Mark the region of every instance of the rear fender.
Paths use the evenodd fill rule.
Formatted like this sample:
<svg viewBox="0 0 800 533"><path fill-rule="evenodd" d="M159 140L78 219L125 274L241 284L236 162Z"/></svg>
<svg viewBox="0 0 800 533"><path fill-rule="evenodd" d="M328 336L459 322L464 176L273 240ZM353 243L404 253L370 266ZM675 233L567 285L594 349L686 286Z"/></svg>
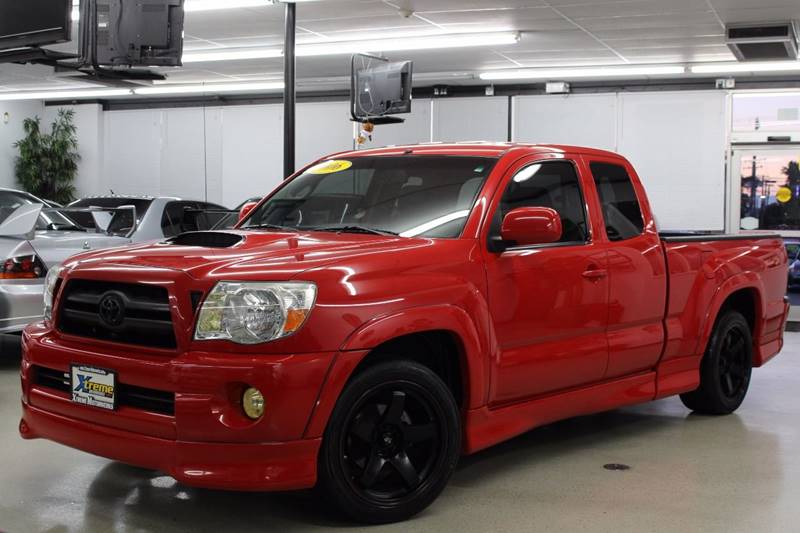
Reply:
<svg viewBox="0 0 800 533"><path fill-rule="evenodd" d="M758 350L758 340L761 335L762 326L766 315L766 305L763 298L764 290L763 283L756 272L745 272L726 279L718 288L713 297L703 320L703 325L699 342L696 351L702 357L708 345L715 323L726 300L735 292L745 289L750 289L754 291L756 307L754 315L754 327L752 333L754 344L754 350Z"/></svg>

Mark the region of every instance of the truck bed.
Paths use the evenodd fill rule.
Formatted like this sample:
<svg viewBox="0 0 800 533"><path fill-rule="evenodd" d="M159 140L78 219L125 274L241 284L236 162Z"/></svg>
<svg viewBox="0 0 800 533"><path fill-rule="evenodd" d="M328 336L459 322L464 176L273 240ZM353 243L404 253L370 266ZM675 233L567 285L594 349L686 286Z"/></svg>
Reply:
<svg viewBox="0 0 800 533"><path fill-rule="evenodd" d="M702 356L716 316L725 302L721 295L735 293L737 298L750 299L756 312L747 317L753 329L754 349L753 366L761 366L780 350L787 305L785 298L787 281L786 270L786 254L781 236L762 232L733 234L699 232L665 232L661 234L668 272L667 306L665 316L665 348L661 360L661 372L698 372L698 359Z"/></svg>

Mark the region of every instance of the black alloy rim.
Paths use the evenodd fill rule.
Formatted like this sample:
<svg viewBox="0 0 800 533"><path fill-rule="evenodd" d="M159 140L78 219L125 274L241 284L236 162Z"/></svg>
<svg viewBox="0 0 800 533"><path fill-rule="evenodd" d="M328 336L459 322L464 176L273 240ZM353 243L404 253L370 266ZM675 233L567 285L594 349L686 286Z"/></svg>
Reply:
<svg viewBox="0 0 800 533"><path fill-rule="evenodd" d="M734 327L728 330L724 338L719 356L719 373L721 389L724 395L730 399L738 397L747 384L747 362L748 354L745 336L739 328Z"/></svg>
<svg viewBox="0 0 800 533"><path fill-rule="evenodd" d="M342 438L342 462L348 481L355 492L368 501L383 504L394 504L419 492L432 478L431 474L437 469L443 456L445 441L442 437L442 427L443 413L429 392L418 385L408 382L381 384L367 391L351 409Z"/></svg>

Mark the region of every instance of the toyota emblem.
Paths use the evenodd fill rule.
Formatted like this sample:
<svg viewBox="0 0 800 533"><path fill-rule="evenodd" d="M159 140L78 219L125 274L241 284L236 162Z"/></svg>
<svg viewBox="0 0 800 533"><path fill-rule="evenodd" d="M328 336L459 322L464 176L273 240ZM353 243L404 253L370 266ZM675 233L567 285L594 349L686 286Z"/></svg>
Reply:
<svg viewBox="0 0 800 533"><path fill-rule="evenodd" d="M120 326L124 320L125 312L125 304L123 298L117 293L113 292L109 292L102 295L99 305L99 316L103 323L109 326L114 327Z"/></svg>

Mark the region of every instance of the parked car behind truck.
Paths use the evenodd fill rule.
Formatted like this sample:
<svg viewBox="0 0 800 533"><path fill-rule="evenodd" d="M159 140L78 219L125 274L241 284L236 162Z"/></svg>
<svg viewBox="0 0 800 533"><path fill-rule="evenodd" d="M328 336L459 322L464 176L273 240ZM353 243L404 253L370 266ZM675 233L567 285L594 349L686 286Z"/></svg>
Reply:
<svg viewBox="0 0 800 533"><path fill-rule="evenodd" d="M274 191L232 231L184 234L160 243L82 254L48 275L48 316L24 331L22 437L49 439L105 457L165 472L190 486L252 490L300 489L320 485L330 500L357 521L384 522L404 519L426 508L444 488L461 454L469 454L554 420L677 395L692 411L720 415L736 411L748 391L752 367L760 367L781 350L786 316L787 256L780 237L772 235L727 235L659 234L644 190L631 164L619 155L580 147L506 144L459 144L397 147L337 154L305 169Z"/></svg>
<svg viewBox="0 0 800 533"><path fill-rule="evenodd" d="M47 270L59 265L70 256L85 250L100 249L162 239L185 231L209 229L228 212L218 205L169 197L149 197L118 195L88 197L73 202L63 209L52 209L48 203L24 192L0 189L0 257L5 259L0 271L0 334L13 334L8 337L17 341L19 334L26 325L42 318L42 293ZM24 206L34 208L40 205L45 209L31 213L30 224L21 229L8 227L18 210ZM107 226L98 229L95 224L96 210L106 210Z"/></svg>

